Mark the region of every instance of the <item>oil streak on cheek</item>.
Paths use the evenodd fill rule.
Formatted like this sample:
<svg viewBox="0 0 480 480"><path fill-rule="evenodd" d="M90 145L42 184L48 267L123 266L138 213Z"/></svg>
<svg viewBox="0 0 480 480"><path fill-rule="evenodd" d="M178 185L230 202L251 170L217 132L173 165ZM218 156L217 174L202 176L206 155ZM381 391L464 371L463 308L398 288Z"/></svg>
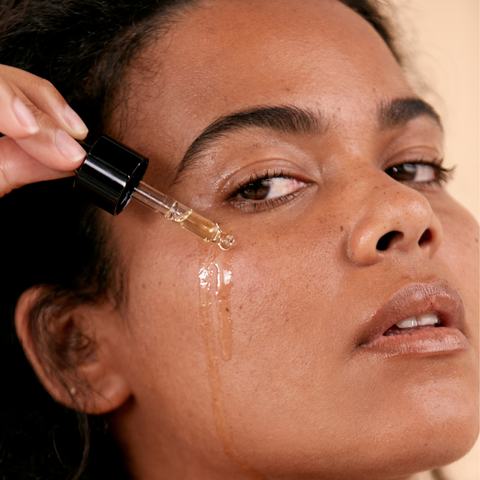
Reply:
<svg viewBox="0 0 480 480"><path fill-rule="evenodd" d="M266 480L264 476L259 473L244 459L240 457L236 450L231 429L228 422L224 399L220 370L221 363L231 361L233 344L233 329L229 299L232 286L232 270L231 255L227 253L218 253L209 246L203 246L200 256L199 283L200 310L208 373L208 378L210 386L215 427L226 453L235 467L253 480Z"/></svg>
<svg viewBox="0 0 480 480"><path fill-rule="evenodd" d="M217 264L217 287L215 291L217 316L217 321L219 326L220 334L221 356L224 361L229 361L232 357L232 345L233 329L230 312L230 305L229 300L231 288L232 272L230 263L227 263L226 267L221 265Z"/></svg>

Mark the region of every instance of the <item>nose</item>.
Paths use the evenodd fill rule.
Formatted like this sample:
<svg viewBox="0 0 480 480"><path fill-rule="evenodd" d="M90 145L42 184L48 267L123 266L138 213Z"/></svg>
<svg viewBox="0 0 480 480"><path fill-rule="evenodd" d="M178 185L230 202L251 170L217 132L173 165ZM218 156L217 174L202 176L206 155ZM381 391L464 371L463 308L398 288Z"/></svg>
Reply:
<svg viewBox="0 0 480 480"><path fill-rule="evenodd" d="M414 189L391 180L382 188L378 188L372 196L372 191L368 192L367 201L362 202L364 207L357 218L349 239L348 254L351 261L358 265L367 266L377 263L392 255L399 254L422 255L427 258L431 258L440 247L443 237L443 231L441 223L433 211L429 201L421 193Z"/></svg>

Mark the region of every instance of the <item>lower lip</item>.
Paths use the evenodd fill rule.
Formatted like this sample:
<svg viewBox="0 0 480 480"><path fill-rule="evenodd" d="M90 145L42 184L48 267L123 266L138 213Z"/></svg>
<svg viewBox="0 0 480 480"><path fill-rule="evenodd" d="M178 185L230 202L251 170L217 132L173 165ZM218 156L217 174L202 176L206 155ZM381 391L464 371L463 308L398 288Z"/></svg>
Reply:
<svg viewBox="0 0 480 480"><path fill-rule="evenodd" d="M384 336L380 336L360 346L359 348L387 356L405 355L410 356L429 356L451 354L467 350L470 346L469 342L462 332L454 328L442 327L428 328L412 332L395 335Z"/></svg>

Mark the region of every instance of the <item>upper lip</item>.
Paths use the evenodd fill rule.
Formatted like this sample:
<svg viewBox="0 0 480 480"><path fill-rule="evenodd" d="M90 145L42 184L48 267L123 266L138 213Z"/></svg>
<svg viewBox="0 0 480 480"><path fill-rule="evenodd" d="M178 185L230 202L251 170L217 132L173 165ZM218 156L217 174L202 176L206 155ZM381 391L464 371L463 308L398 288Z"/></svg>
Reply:
<svg viewBox="0 0 480 480"><path fill-rule="evenodd" d="M455 328L463 332L464 324L464 307L462 299L454 287L444 280L438 280L433 282L423 283L409 283L403 286L390 296L382 306L368 319L361 332L359 342L360 346L371 342L382 335L399 321L428 312L435 312L439 317L441 324L446 327Z"/></svg>

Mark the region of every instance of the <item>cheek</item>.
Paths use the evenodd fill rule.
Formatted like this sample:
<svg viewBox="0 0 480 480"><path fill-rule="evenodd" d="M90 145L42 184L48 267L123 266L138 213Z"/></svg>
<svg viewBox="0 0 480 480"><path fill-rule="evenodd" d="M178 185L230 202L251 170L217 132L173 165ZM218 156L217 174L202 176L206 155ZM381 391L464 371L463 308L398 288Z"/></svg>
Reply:
<svg viewBox="0 0 480 480"><path fill-rule="evenodd" d="M158 217L145 221L140 210L129 216L127 212L115 221L116 234L121 240L121 249L124 253L124 261L128 266L126 273L128 302L123 313L125 320L125 334L123 344L118 346L117 359L128 378L136 404L135 427L139 431L161 431L168 435L183 435L186 442L203 445L202 435L215 437L211 415L210 387L208 381L204 343L199 305L199 253L201 244L190 234Z"/></svg>
<svg viewBox="0 0 480 480"><path fill-rule="evenodd" d="M438 254L444 265L453 276L452 282L459 292L465 305L467 325L470 331L471 340L476 346L478 353L478 335L479 305L478 301L479 281L479 228L478 224L471 214L453 200L444 207L434 209L441 221L444 232L444 240Z"/></svg>
<svg viewBox="0 0 480 480"><path fill-rule="evenodd" d="M306 233L288 234L269 230L264 243L244 246L239 243L228 255L233 266L230 301L233 336L232 355L230 361L219 361L220 376L230 425L234 432L237 444L251 455L255 455L254 439L265 442L265 432L269 432L268 448L263 442L261 450L292 451L292 445L301 446L311 436L317 444L323 433L337 423L343 409L337 406L347 391L346 378L345 335L338 337L338 332L342 327L338 312L342 268L338 260L340 248L332 239L327 230L315 232L315 225L310 224ZM303 428L313 422L316 426L311 429Z"/></svg>
<svg viewBox="0 0 480 480"><path fill-rule="evenodd" d="M170 244L159 228L127 228L134 233L129 241L133 253L130 258L128 320L132 332L128 365L137 400L145 405L145 417L152 420L151 404L163 405L157 420L165 431L166 421L190 443L204 443L207 436L229 445L229 431L234 431L236 441L250 445L253 438L264 439L264 432L278 429L277 439L284 438L284 431L309 423L309 410L322 411L319 405L330 411L329 417L333 423L335 388L342 389L337 379L342 368L336 333L339 327L334 309L341 273L325 220L317 230L308 225L308 236L300 234L305 243L298 243L298 235L268 229L256 242L239 242L230 252L222 252L218 247L187 237L185 243L177 240L186 234L181 229ZM202 432L202 438L195 439L195 432ZM228 425L222 420L228 417Z"/></svg>
<svg viewBox="0 0 480 480"><path fill-rule="evenodd" d="M263 245L259 243L253 247L239 248L232 252L233 262L232 312L238 323L238 346L246 356L254 352L256 366L264 358L266 365L274 365L280 373L296 369L298 359L314 351L316 360L325 364L326 359L331 357L333 347L331 340L338 328L338 322L333 313L340 290L342 271L338 238L335 245L326 226L329 222L323 219L322 226L311 224L303 231L296 228L294 232L279 231L277 236L274 229L270 229ZM296 371L295 376L309 375L302 366L302 374Z"/></svg>
<svg viewBox="0 0 480 480"><path fill-rule="evenodd" d="M134 218L118 217L116 224L128 265L128 303L125 315L129 333L118 357L129 377L141 416L163 431L174 432L190 444L208 445L207 438L213 443L231 444L230 431L241 445L244 435L246 451L254 438L264 439L264 432L278 429L277 439L284 438L284 432L309 423L309 410L331 410L327 416L334 422L335 389L343 389L336 380L341 369L336 334L339 328L334 309L341 274L333 241L324 218L321 225L308 225L300 243L296 234L266 229L256 241L241 241L230 252L222 252L217 246L200 242L176 227L169 237L165 231L169 225L163 220L144 224L139 211ZM232 273L227 286L218 280L224 270Z"/></svg>
<svg viewBox="0 0 480 480"><path fill-rule="evenodd" d="M136 259L129 273L129 298L127 320L132 332L133 347L139 363L134 370L143 371L141 365L146 368L144 375L153 377L149 388L154 388L164 397L168 382L175 382L183 376L195 376L200 371L203 375L202 338L199 320L198 279L198 256L194 248L192 252L185 251L180 254L168 250L169 245L162 242L157 248L148 252L149 245L145 244L145 253Z"/></svg>

